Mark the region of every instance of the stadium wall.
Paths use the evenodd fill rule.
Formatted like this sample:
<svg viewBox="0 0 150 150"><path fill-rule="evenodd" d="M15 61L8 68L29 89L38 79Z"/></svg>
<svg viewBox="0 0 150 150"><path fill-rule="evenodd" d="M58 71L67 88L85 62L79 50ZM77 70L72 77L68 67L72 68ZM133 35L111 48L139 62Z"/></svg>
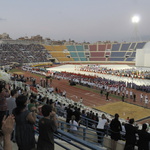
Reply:
<svg viewBox="0 0 150 150"><path fill-rule="evenodd" d="M138 66L141 67L150 67L150 42L147 42L143 48L144 49L137 49L136 55L135 64L138 68Z"/></svg>

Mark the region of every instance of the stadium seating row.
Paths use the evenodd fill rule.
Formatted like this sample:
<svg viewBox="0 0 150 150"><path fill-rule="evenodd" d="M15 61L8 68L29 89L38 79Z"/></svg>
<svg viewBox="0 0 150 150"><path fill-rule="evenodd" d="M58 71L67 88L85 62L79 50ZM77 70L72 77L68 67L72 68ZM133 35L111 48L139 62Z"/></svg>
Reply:
<svg viewBox="0 0 150 150"><path fill-rule="evenodd" d="M65 46L65 45L58 46L53 45L49 46L44 46L49 52L52 56L56 58L60 61L129 61L127 62L131 61L131 62L135 60L136 53L136 49L142 49L146 43L147 42L131 42L129 43L120 43L98 44L80 45L69 45Z"/></svg>

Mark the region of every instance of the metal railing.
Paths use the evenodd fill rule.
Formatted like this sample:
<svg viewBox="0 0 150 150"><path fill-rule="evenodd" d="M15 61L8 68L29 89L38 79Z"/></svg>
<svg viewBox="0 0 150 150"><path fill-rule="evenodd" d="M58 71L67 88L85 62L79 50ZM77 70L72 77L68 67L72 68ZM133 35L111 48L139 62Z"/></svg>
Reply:
<svg viewBox="0 0 150 150"><path fill-rule="evenodd" d="M102 150L102 148L100 144L96 143L96 138L97 138L95 130L86 128L84 127L78 127L78 131L77 132L72 134L73 133L67 132L70 128L69 129L70 124L67 123L62 121L58 121L59 126L57 132L54 133L55 138L62 139L60 140L64 141L69 144L79 149L84 150L87 148L89 149L96 150ZM36 125L35 123L36 129L37 130L35 130L38 135L38 123L40 118L42 118L43 117L38 115L37 118ZM56 144L57 144L65 149L69 150L69 148L65 146L65 145L58 142L56 141L58 140L54 140ZM76 125L71 125L74 126ZM101 137L103 138L102 135ZM95 135L95 139L94 137Z"/></svg>

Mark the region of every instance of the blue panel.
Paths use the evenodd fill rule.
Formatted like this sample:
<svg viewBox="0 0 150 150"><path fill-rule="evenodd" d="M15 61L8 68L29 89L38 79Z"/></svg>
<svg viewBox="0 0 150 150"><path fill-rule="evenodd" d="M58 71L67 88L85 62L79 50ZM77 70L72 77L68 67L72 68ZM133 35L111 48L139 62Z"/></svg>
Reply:
<svg viewBox="0 0 150 150"><path fill-rule="evenodd" d="M124 58L109 58L110 61L124 61Z"/></svg>
<svg viewBox="0 0 150 150"><path fill-rule="evenodd" d="M131 57L135 57L136 53L137 52L133 52L131 56Z"/></svg>
<svg viewBox="0 0 150 150"><path fill-rule="evenodd" d="M73 57L74 61L79 61L79 58L74 58Z"/></svg>
<svg viewBox="0 0 150 150"><path fill-rule="evenodd" d="M84 53L82 52L78 52L79 57L85 57Z"/></svg>
<svg viewBox="0 0 150 150"><path fill-rule="evenodd" d="M135 58L127 58L126 61L134 61Z"/></svg>
<svg viewBox="0 0 150 150"><path fill-rule="evenodd" d="M83 46L81 45L77 45L76 47L77 51L84 51Z"/></svg>
<svg viewBox="0 0 150 150"><path fill-rule="evenodd" d="M126 52L111 52L111 57L124 57Z"/></svg>
<svg viewBox="0 0 150 150"><path fill-rule="evenodd" d="M74 52L70 52L71 57L79 57L76 55L78 54Z"/></svg>
<svg viewBox="0 0 150 150"><path fill-rule="evenodd" d="M130 49L134 49L136 43L132 43L130 47Z"/></svg>
<svg viewBox="0 0 150 150"><path fill-rule="evenodd" d="M85 58L80 58L81 61L87 61L87 59Z"/></svg>
<svg viewBox="0 0 150 150"><path fill-rule="evenodd" d="M137 43L135 50L136 49L142 49L146 43L147 42L143 42L141 43Z"/></svg>
<svg viewBox="0 0 150 150"><path fill-rule="evenodd" d="M71 46L66 46L69 52L70 51L76 51L74 46L70 45Z"/></svg>
<svg viewBox="0 0 150 150"><path fill-rule="evenodd" d="M126 55L131 55L131 52L127 52Z"/></svg>
<svg viewBox="0 0 150 150"><path fill-rule="evenodd" d="M127 51L129 49L130 43L124 43L126 44L122 44L121 51Z"/></svg>
<svg viewBox="0 0 150 150"><path fill-rule="evenodd" d="M112 51L119 51L120 45L121 44L113 44L112 47Z"/></svg>

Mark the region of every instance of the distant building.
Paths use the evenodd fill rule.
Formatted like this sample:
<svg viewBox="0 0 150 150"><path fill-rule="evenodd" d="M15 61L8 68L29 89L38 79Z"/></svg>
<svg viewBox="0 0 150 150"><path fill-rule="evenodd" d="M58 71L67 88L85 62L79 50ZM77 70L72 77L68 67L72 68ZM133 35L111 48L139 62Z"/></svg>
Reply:
<svg viewBox="0 0 150 150"><path fill-rule="evenodd" d="M1 34L0 35L0 39L10 39L9 34L5 33Z"/></svg>
<svg viewBox="0 0 150 150"><path fill-rule="evenodd" d="M36 41L43 41L43 37L39 35L35 36L31 36L31 40Z"/></svg>

